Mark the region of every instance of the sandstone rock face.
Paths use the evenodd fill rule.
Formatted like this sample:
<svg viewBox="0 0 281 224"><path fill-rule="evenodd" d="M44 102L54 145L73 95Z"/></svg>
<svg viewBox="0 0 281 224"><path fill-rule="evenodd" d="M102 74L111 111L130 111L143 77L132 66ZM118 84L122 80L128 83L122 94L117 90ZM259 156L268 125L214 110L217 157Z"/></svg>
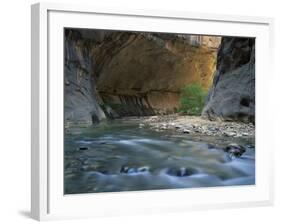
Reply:
<svg viewBox="0 0 281 224"><path fill-rule="evenodd" d="M208 89L212 83L214 73L216 66L217 49L220 43L220 37L214 37L176 34L130 32L108 31L97 30L65 29L65 36L65 119L66 123L76 123L91 124L106 118L113 118L123 116L137 116L172 113L179 107L180 89L188 84L199 83L203 88Z"/></svg>
<svg viewBox="0 0 281 224"><path fill-rule="evenodd" d="M216 119L249 122L255 123L255 38L237 38L223 37L220 48L218 52L217 70L213 82L213 84L209 92L208 98L204 110L203 108L202 116L214 120Z"/></svg>
<svg viewBox="0 0 281 224"><path fill-rule="evenodd" d="M97 88L105 104L110 105L119 115L148 115L174 112L179 106L179 97L181 88L188 84L195 83L200 83L206 90L211 85L216 62L216 52L221 39L210 37L199 38L199 36L160 34L155 34L124 32L114 32L107 38L95 52L96 58L96 63L98 67L96 76L98 77Z"/></svg>
<svg viewBox="0 0 281 224"><path fill-rule="evenodd" d="M89 47L89 40L81 38L80 32L75 32L71 30L65 33L65 55L64 78L64 93L65 98L64 102L65 118L66 125L71 124L91 124L99 121L105 118L105 115L102 109L100 108L99 103L101 100L95 88L95 82L92 75L93 71L92 61L93 53L91 47Z"/></svg>

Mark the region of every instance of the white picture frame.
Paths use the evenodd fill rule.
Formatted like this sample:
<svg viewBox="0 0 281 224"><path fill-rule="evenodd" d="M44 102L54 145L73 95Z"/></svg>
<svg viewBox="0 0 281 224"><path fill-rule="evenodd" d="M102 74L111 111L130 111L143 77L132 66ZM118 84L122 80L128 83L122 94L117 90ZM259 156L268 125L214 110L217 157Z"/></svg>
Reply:
<svg viewBox="0 0 281 224"><path fill-rule="evenodd" d="M273 19L269 18L207 14L186 12L178 12L97 8L93 6L87 6L41 3L32 5L32 134L31 205L31 214L34 219L41 220L105 216L160 212L183 211L190 209L201 209L269 205L273 203L273 155L271 143L266 140L270 138L268 130L270 119L270 112L267 106L267 92L270 88L271 63L273 44ZM236 187L187 189L133 192L68 195L63 195L62 183L63 179L63 125L63 59L62 55L63 49L63 27L96 28L124 30L153 31L179 32L184 33L237 36L250 36L256 38L256 151L256 185ZM266 77L262 75L266 73Z"/></svg>

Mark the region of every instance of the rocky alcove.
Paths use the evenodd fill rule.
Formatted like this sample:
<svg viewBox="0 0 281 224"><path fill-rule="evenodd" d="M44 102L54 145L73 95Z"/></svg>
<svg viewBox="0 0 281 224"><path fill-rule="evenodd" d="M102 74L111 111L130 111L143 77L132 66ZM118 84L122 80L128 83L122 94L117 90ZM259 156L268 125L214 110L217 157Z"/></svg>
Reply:
<svg viewBox="0 0 281 224"><path fill-rule="evenodd" d="M65 64L64 68L65 86L65 120L67 125L76 124L95 124L104 119L112 119L127 116L140 116L174 114L179 107L180 90L188 84L197 83L209 92L201 117L212 120L234 120L254 123L255 95L255 40L250 38L224 37L192 35L157 33L133 32L74 29L65 29Z"/></svg>

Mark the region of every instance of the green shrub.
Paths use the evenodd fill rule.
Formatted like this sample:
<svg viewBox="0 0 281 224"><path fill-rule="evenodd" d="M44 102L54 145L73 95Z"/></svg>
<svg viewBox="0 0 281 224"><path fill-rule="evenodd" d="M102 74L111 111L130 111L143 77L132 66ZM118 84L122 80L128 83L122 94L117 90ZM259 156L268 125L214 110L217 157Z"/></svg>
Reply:
<svg viewBox="0 0 281 224"><path fill-rule="evenodd" d="M181 89L180 100L180 105L179 112L190 115L200 115L204 106L205 100L207 93L199 84L191 84L186 86Z"/></svg>

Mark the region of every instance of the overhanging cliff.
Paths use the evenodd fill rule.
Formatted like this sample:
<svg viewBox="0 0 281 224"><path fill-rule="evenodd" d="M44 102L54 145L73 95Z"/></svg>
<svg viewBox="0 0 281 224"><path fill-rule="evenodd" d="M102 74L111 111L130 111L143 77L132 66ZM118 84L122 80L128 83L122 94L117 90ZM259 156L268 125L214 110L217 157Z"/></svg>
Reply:
<svg viewBox="0 0 281 224"><path fill-rule="evenodd" d="M217 49L220 43L220 37L214 37L190 35L132 32L110 31L65 29L65 118L68 123L86 123L97 122L107 117L113 118L121 116L163 114L174 112L179 106L179 97L181 88L192 83L199 83L203 88L208 89L212 83L214 73L216 66Z"/></svg>

